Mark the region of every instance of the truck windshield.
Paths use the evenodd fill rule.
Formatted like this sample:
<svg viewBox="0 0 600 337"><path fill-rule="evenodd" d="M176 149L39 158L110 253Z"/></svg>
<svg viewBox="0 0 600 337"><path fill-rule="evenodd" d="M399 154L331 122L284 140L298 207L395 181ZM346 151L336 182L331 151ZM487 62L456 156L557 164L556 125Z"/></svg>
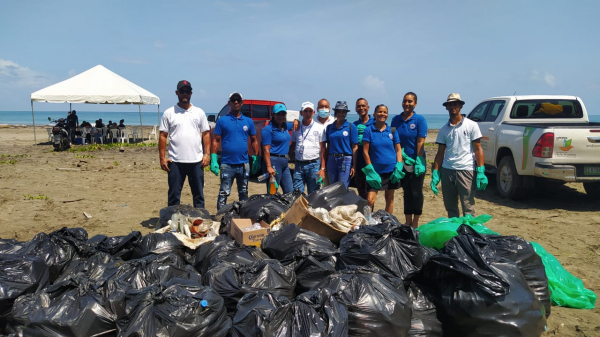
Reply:
<svg viewBox="0 0 600 337"><path fill-rule="evenodd" d="M554 118L558 119L571 118L575 119L584 117L581 106L577 100L518 100L513 106L510 116L511 119L549 119Z"/></svg>

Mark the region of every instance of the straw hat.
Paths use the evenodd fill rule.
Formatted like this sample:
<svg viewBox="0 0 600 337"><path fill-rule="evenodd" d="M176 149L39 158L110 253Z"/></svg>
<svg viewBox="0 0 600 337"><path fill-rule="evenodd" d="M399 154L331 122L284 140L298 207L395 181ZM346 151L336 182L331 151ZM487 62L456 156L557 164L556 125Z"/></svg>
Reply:
<svg viewBox="0 0 600 337"><path fill-rule="evenodd" d="M460 94L456 93L451 93L448 97L446 102L443 103L443 106L446 106L448 103L453 102L459 102L463 104L464 106L465 102L461 100L461 98Z"/></svg>

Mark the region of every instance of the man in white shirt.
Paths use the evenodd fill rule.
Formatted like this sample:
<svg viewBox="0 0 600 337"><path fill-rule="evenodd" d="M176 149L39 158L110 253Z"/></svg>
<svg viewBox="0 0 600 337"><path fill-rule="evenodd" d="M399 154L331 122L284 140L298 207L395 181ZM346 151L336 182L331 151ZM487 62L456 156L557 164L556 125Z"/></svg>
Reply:
<svg viewBox="0 0 600 337"><path fill-rule="evenodd" d="M296 130L292 134L292 142L295 143L295 166L293 178L293 185L294 189L298 189L303 193L306 185L308 195L319 188L319 184L317 181L320 168L320 155L324 148L324 136L325 128L322 123L313 120L314 112L314 104L310 102L303 102L301 108L302 121Z"/></svg>
<svg viewBox="0 0 600 337"><path fill-rule="evenodd" d="M334 123L336 119L332 116L330 112L331 110L329 101L324 98L318 101L317 109L317 113L314 119L317 122L324 126L325 129L328 125L329 125Z"/></svg>
<svg viewBox="0 0 600 337"><path fill-rule="evenodd" d="M178 98L178 104L165 111L161 119L159 143L159 155L161 168L168 173L168 182L169 186L168 197L168 206L179 205L182 187L187 176L193 197L193 207L204 208L205 204L203 192L204 178L204 167L210 165L210 138L209 127L204 110L191 105L192 87L189 81L183 80L177 84L176 94ZM168 159L165 158L165 152L167 137L169 141L168 152Z"/></svg>
<svg viewBox="0 0 600 337"><path fill-rule="evenodd" d="M474 206L475 189L484 190L488 182L484 172L484 154L480 142L482 136L478 124L462 116L460 112L465 103L457 93L453 93L448 96L447 101L443 103L449 113L449 121L439 131L436 141L438 149L433 165L431 188L434 193L438 194L437 185L441 179L444 204L448 214L448 218L459 217L458 199L460 199L464 217L465 214L475 215ZM441 166L441 178L439 171Z"/></svg>

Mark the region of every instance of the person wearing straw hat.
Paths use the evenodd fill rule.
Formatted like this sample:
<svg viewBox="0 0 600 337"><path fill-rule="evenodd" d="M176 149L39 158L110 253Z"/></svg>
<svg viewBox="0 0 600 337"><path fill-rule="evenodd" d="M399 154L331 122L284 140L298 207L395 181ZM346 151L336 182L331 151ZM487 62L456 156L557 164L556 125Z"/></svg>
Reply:
<svg viewBox="0 0 600 337"><path fill-rule="evenodd" d="M336 121L326 127L324 139L326 145L321 157L321 169L325 168L329 179L329 183L333 184L339 181L343 182L346 188L349 188L350 178L354 177L356 166L356 152L358 148L358 131L355 125L347 121L346 117L349 110L346 101L338 101L334 109L334 114ZM324 171L321 171L320 175L324 176Z"/></svg>
<svg viewBox="0 0 600 337"><path fill-rule="evenodd" d="M478 124L461 116L461 110L465 103L458 93L451 93L443 104L449 114L449 121L439 131L436 141L438 149L433 165L431 188L434 193L439 194L437 187L441 180L444 205L448 214L448 218L459 217L458 199L460 199L463 212L463 216L467 214L475 216L474 203L475 190L485 190L488 181L485 175L484 158L484 153L480 143L482 136Z"/></svg>
<svg viewBox="0 0 600 337"><path fill-rule="evenodd" d="M269 124L262 129L261 134L261 142L263 158L263 173L268 173L270 177L275 177L276 181L276 187L281 186L284 193L288 193L293 191L293 186L292 179L289 167L289 156L288 156L291 137L288 131L286 121L287 109L284 104L279 103L273 106L272 111L272 118ZM269 179L266 179L267 191L269 191Z"/></svg>

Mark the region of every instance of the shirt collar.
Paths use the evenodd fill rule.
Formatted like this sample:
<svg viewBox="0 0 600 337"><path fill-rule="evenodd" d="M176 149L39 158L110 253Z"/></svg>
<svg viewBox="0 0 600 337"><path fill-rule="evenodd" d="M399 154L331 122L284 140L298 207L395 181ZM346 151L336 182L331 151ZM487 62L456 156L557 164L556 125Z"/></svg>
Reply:
<svg viewBox="0 0 600 337"><path fill-rule="evenodd" d="M237 117L230 112L229 114L228 112L228 116L230 116L230 118L235 119L241 120L246 117L244 116L242 112L240 115L240 117Z"/></svg>
<svg viewBox="0 0 600 337"><path fill-rule="evenodd" d="M453 126L450 121L449 119L446 125L450 127L457 127L462 125L466 117L463 116L461 120L458 124L454 125Z"/></svg>
<svg viewBox="0 0 600 337"><path fill-rule="evenodd" d="M193 106L190 102L190 106L188 110L187 108L187 110L181 107L177 104L175 105L175 109L176 109L181 112L183 112L188 111L192 109Z"/></svg>
<svg viewBox="0 0 600 337"><path fill-rule="evenodd" d="M379 130L375 125L375 123L374 123L370 125L371 129L376 132L383 132L387 131L391 132L391 130L388 124L386 122L386 128L382 131Z"/></svg>

